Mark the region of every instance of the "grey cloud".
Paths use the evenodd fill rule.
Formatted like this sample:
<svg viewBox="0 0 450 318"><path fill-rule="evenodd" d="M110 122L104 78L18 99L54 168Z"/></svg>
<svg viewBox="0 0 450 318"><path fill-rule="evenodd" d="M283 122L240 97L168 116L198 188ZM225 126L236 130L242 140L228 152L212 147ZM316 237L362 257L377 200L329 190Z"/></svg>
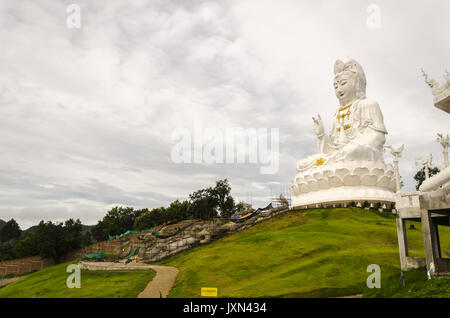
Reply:
<svg viewBox="0 0 450 318"><path fill-rule="evenodd" d="M388 131L387 144L407 146L399 166L407 189L414 189L415 157L433 152L437 166L443 161L440 147L435 141L436 132L448 133L448 121L432 105L432 97L419 72L422 66L435 78L440 78L448 62L450 28L446 15L450 8L446 0L423 3L380 1L382 29L376 30L366 28L367 4L350 1L329 2L271 1L141 1L126 3L116 0L108 3L81 1L82 25L80 30L67 29L65 3L49 1L6 2L0 10L0 41L4 44L0 53L0 148L0 218L18 214L24 224L38 219L66 217L78 213L93 224L114 204L130 205L150 208L167 204L175 198L184 199L191 192L214 184L217 179L229 178L235 197L251 199L256 206L267 205L272 191L282 191L295 175L295 161L314 152L316 148L311 117L320 113L328 131L337 103L332 87L333 63L338 57L351 56L362 62L368 81L368 96L380 102ZM170 158L172 131L181 127L192 129L195 120L201 120L207 127L280 128L280 168L276 175L261 175L258 164L173 164ZM277 190L274 182L281 184Z"/></svg>

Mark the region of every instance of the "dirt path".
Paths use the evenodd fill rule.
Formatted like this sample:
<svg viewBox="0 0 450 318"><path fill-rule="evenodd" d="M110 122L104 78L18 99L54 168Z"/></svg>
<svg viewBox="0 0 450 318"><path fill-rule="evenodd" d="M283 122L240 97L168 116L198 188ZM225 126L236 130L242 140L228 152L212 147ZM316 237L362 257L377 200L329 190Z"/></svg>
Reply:
<svg viewBox="0 0 450 318"><path fill-rule="evenodd" d="M168 295L174 283L179 270L175 267L165 266L149 265L151 269L156 270L156 276L149 283L144 290L138 296L138 298L166 298Z"/></svg>
<svg viewBox="0 0 450 318"><path fill-rule="evenodd" d="M11 278L3 279L0 278L0 288L1 288L9 284L19 280L25 277L23 276L19 277L15 277Z"/></svg>
<svg viewBox="0 0 450 318"><path fill-rule="evenodd" d="M337 298L362 298L363 294L358 294L354 295L344 296L336 297Z"/></svg>
<svg viewBox="0 0 450 318"><path fill-rule="evenodd" d="M122 263L102 262L79 262L80 269L99 270L135 270L150 269L154 270L156 274L152 281L150 281L146 287L138 296L138 298L166 298L175 282L176 277L179 271L176 267L155 265L149 265L137 263L131 263L126 265Z"/></svg>

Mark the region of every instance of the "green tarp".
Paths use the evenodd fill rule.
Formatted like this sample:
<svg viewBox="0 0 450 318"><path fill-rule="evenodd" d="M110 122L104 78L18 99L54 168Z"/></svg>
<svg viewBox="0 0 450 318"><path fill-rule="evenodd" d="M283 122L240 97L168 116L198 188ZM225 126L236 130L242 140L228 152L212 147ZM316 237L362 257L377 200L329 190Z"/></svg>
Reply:
<svg viewBox="0 0 450 318"><path fill-rule="evenodd" d="M112 256L112 254L100 253L94 253L92 254L83 254L82 259L88 258L89 259L103 259Z"/></svg>
<svg viewBox="0 0 450 318"><path fill-rule="evenodd" d="M138 248L134 248L132 252L131 251L131 255L130 253L127 257L124 258L127 259L128 259L132 257L135 253L137 249Z"/></svg>
<svg viewBox="0 0 450 318"><path fill-rule="evenodd" d="M130 234L137 234L141 232L137 231L131 231L129 230L119 236L119 238L121 238Z"/></svg>
<svg viewBox="0 0 450 318"><path fill-rule="evenodd" d="M119 235L120 236L112 236L108 234L108 239L111 243L115 238L121 238L126 236L130 234L148 233L152 233L155 231L151 229L149 230L139 231L135 231L129 230L124 233ZM157 235L157 233L159 233L159 235L163 235L161 234L162 233L157 232L154 234Z"/></svg>

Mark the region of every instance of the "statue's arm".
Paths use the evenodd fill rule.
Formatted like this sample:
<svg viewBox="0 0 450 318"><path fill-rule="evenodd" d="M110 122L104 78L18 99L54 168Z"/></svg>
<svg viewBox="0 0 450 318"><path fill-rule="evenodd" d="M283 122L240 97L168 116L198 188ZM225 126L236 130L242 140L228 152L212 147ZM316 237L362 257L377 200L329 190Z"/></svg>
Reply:
<svg viewBox="0 0 450 318"><path fill-rule="evenodd" d="M361 123L364 128L369 128L370 129L380 133L387 134L387 131L385 127L382 113L380 108L377 102L373 100L365 100L360 103L359 107L361 107ZM364 132L365 129L361 131Z"/></svg>
<svg viewBox="0 0 450 318"><path fill-rule="evenodd" d="M360 123L355 136L351 143L355 143L361 145L368 146L379 151L381 151L385 143L385 136L387 133L383 120L383 116L380 109L379 105L376 101L368 100L364 100L358 105L360 114L359 119Z"/></svg>
<svg viewBox="0 0 450 318"><path fill-rule="evenodd" d="M318 154L327 154L333 150L336 149L336 145L334 143L333 138L333 133L335 130L335 125L333 122L333 127L331 131L330 135L326 134L324 128L322 120L319 114L317 119L313 117L313 118L315 125L315 131L318 141Z"/></svg>

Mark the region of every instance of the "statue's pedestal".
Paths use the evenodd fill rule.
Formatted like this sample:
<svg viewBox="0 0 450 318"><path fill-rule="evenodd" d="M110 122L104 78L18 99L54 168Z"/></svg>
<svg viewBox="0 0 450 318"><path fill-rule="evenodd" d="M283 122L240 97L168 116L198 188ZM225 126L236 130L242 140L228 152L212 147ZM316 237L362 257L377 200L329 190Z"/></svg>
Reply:
<svg viewBox="0 0 450 318"><path fill-rule="evenodd" d="M349 161L315 167L306 171L299 172L295 179L291 188L292 196L292 206L304 208L313 207L320 205L347 204L353 201L361 203L365 201L375 204L379 202L382 204L387 204L395 202L395 196L396 182L392 165L388 165L381 163L354 161Z"/></svg>

